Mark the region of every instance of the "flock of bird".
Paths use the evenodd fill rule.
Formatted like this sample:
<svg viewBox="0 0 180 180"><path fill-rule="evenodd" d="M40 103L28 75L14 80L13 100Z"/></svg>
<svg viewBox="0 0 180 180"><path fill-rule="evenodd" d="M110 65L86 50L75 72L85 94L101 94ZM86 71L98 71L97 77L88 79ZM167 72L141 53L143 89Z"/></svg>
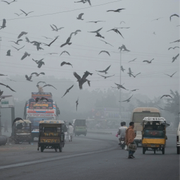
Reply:
<svg viewBox="0 0 180 180"><path fill-rule="evenodd" d="M25 48L25 45L18 47L16 46L20 46L20 42L24 41L29 44L36 47L37 51L42 50L46 47L50 47L60 36L56 36L53 40L45 36L44 37L48 42L31 41L28 36L28 32L22 31L17 36L16 40L9 42L14 43L11 47L19 51ZM86 78L94 74L88 71L85 71L81 77L76 71L73 74L78 83L79 89L83 89L83 84L86 83L90 86L90 80ZM104 40L105 36L101 34L102 27L92 31L88 31L88 33L95 34L95 37L99 38L99 40L112 47L113 45ZM77 31L71 32L64 43L59 46L61 47L68 46L72 44L72 38L78 34L82 32L79 28ZM111 75L107 75L111 65L102 70L96 70L97 74L98 75L105 79L115 76L115 74ZM107 30L107 34L111 32L116 34L123 39L125 38L119 29L127 29L131 27L121 27L119 28L112 28ZM38 72L32 72L29 76L25 75L25 80L32 82L32 78L35 76L45 75L45 72L36 73ZM36 63L38 68L40 68L45 65L44 58L37 60L32 57L32 61ZM129 66L127 74L131 77L136 78L142 72L134 73ZM27 12L21 9L19 13L14 13L18 16L23 15L28 16L35 11L31 11ZM59 27L54 24L50 24L51 30L57 32L65 28L63 27ZM116 9L112 9L105 11L109 13L111 12L114 13L120 13L126 9L124 8L120 8ZM57 89L53 85L47 84L43 81L39 81L37 85L39 89L41 83L45 84L41 87L43 88L48 86ZM74 3L83 3L83 4L87 3L92 6L91 0L80 0L78 1L74 1ZM26 51L22 54L21 59L22 61L32 55ZM74 84L67 88L65 92L62 96L62 98L67 95L74 86ZM119 48L119 51L124 51L131 52L124 44ZM73 64L69 62L64 61L60 63L60 66L68 65L73 68ZM117 89L129 90L121 84L115 83ZM142 62L149 64L154 63L152 62L156 60L153 58L149 60L145 58ZM6 19L2 19L2 25L0 26L0 30L7 27L6 23ZM77 20L83 21L84 12L77 15ZM1 1L9 5L16 2L16 0L6 1L3 0ZM178 14L172 14L169 18L171 22L174 17L180 18ZM112 55L106 50L100 50L99 55L103 53L107 54L108 56ZM102 22L106 22L101 20L97 20L93 21L87 21L90 23L94 23L96 24ZM7 49L6 56L12 56L11 49ZM172 58L172 63L179 58L179 53ZM7 85L0 83L0 85L4 86L15 92L12 88ZM128 99L121 101L122 102L129 102L133 96L132 94ZM177 73L175 72L171 74L164 74L171 78ZM65 53L70 56L70 52L63 50L60 56ZM179 48L179 46L175 46L173 47L169 47L168 50L175 49ZM129 63L135 62L137 58L135 58L131 60L130 59ZM125 72L124 66L121 66L121 72ZM77 110L79 98L76 101L76 110ZM172 42L170 43L176 43L180 42L180 39ZM163 95L160 99L164 97L170 97L170 95ZM139 90L140 89L132 89L131 92ZM120 24L125 23L124 21L121 21ZM43 100L45 99L37 99L37 101ZM55 52L56 53L48 53L51 54L59 54ZM0 74L1 77L6 75ZM1 95L3 93L1 90ZM161 18L157 18L157 20Z"/></svg>

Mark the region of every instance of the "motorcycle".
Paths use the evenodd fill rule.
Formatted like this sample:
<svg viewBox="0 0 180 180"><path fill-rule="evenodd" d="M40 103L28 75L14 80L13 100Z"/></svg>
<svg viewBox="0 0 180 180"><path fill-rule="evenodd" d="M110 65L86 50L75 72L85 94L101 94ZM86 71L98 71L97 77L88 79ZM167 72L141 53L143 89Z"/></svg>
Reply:
<svg viewBox="0 0 180 180"><path fill-rule="evenodd" d="M120 143L119 144L123 150L125 147L125 137L121 137L119 140Z"/></svg>

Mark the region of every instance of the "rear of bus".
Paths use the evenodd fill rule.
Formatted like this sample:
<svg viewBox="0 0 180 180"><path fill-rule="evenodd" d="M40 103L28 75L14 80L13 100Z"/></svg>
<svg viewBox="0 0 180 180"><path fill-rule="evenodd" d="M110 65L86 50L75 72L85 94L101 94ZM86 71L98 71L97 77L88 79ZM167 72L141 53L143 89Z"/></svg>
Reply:
<svg viewBox="0 0 180 180"><path fill-rule="evenodd" d="M142 140L142 122L145 116L146 117L160 117L161 115L159 109L152 107L138 107L134 109L132 115L132 120L134 123L134 129L136 133L136 136L134 140L138 146L139 142L140 144Z"/></svg>

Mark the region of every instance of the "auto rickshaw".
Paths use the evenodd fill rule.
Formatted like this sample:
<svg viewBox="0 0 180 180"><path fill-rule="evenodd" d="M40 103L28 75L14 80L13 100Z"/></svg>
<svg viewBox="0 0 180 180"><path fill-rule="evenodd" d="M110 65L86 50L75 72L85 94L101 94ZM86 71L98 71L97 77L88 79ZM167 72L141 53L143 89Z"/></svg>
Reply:
<svg viewBox="0 0 180 180"><path fill-rule="evenodd" d="M143 119L142 126L142 151L144 155L146 151L150 150L154 151L154 155L156 152L157 151L162 151L162 154L165 154L166 138L167 140L166 131L166 126L168 125L166 122L165 118L161 117L146 117Z"/></svg>
<svg viewBox="0 0 180 180"><path fill-rule="evenodd" d="M39 122L39 132L38 147L38 151L40 147L41 152L43 152L45 148L46 149L55 149L56 153L58 148L60 153L61 151L62 153L62 148L63 148L65 144L64 137L64 121L58 120L44 120Z"/></svg>
<svg viewBox="0 0 180 180"><path fill-rule="evenodd" d="M15 142L17 144L21 142L28 142L30 145L31 141L31 121L22 119L20 118L18 119L16 118L13 123L12 128L12 138Z"/></svg>

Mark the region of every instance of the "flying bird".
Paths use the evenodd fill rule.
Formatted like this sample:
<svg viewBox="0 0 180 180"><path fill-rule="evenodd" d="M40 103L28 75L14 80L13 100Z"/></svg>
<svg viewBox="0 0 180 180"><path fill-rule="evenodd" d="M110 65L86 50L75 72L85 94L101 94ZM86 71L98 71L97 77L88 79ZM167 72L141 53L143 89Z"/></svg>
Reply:
<svg viewBox="0 0 180 180"><path fill-rule="evenodd" d="M69 55L71 54L67 51L63 51L60 55L60 56L64 53L65 53Z"/></svg>
<svg viewBox="0 0 180 180"><path fill-rule="evenodd" d="M30 54L26 52L25 52L23 56L22 55L21 60L25 59L27 56L30 56Z"/></svg>
<svg viewBox="0 0 180 180"><path fill-rule="evenodd" d="M142 73L140 72L135 75L132 74L132 75L134 78L140 74Z"/></svg>
<svg viewBox="0 0 180 180"><path fill-rule="evenodd" d="M11 50L8 50L6 54L6 56L11 56Z"/></svg>
<svg viewBox="0 0 180 180"><path fill-rule="evenodd" d="M162 99L164 97L168 97L172 98L172 96L167 94L163 95L159 98Z"/></svg>
<svg viewBox="0 0 180 180"><path fill-rule="evenodd" d="M29 34L27 32L23 31L18 35L18 39L22 37L24 35Z"/></svg>
<svg viewBox="0 0 180 180"><path fill-rule="evenodd" d="M125 10L125 8L118 8L120 9L112 10L107 10L107 12L122 12L120 11Z"/></svg>
<svg viewBox="0 0 180 180"><path fill-rule="evenodd" d="M140 90L138 89L132 89L131 91L133 92L134 91Z"/></svg>
<svg viewBox="0 0 180 180"><path fill-rule="evenodd" d="M75 3L80 3L80 2L84 3L88 2L89 4L90 5L91 5L91 1L89 0L82 0L78 1L75 1Z"/></svg>
<svg viewBox="0 0 180 180"><path fill-rule="evenodd" d="M36 86L40 84L41 83L46 84L46 82L44 81L39 81Z"/></svg>
<svg viewBox="0 0 180 180"><path fill-rule="evenodd" d="M66 45L71 45L73 43L70 42L73 34L72 32L68 38L65 43L64 43L59 47L62 47Z"/></svg>
<svg viewBox="0 0 180 180"><path fill-rule="evenodd" d="M74 32L71 33L75 35L77 35L80 31L81 33L81 30L77 30Z"/></svg>
<svg viewBox="0 0 180 180"><path fill-rule="evenodd" d="M121 38L124 38L120 31L116 28L114 28L109 30L106 32L113 31L117 33L123 37Z"/></svg>
<svg viewBox="0 0 180 180"><path fill-rule="evenodd" d="M26 12L24 10L20 9L20 11L21 11L27 16L31 13L34 11Z"/></svg>
<svg viewBox="0 0 180 180"><path fill-rule="evenodd" d="M101 72L107 74L107 72L111 66L110 64L105 70L101 70L97 71L96 69L97 72Z"/></svg>
<svg viewBox="0 0 180 180"><path fill-rule="evenodd" d="M35 62L36 62L37 65L38 63L38 68L41 68L42 65L45 65L44 61L43 63L44 58L43 58L39 60L37 60L31 59Z"/></svg>
<svg viewBox="0 0 180 180"><path fill-rule="evenodd" d="M16 14L18 16L22 15L24 13L17 14L19 13L13 13Z"/></svg>
<svg viewBox="0 0 180 180"><path fill-rule="evenodd" d="M103 42L104 42L104 43L109 45L113 47L114 46L109 43L101 39L99 40Z"/></svg>
<svg viewBox="0 0 180 180"><path fill-rule="evenodd" d="M18 45L19 45L19 42L24 40L20 39L16 40L18 41L11 41L9 42L13 42Z"/></svg>
<svg viewBox="0 0 180 180"><path fill-rule="evenodd" d="M6 76L8 75L0 74L0 76Z"/></svg>
<svg viewBox="0 0 180 180"><path fill-rule="evenodd" d="M99 32L103 29L101 28L95 31L89 31L89 33L96 33L96 37L104 38Z"/></svg>
<svg viewBox="0 0 180 180"><path fill-rule="evenodd" d="M129 90L127 89L123 86L123 85L115 83L116 86L117 84L117 88L120 89L121 88L125 90Z"/></svg>
<svg viewBox="0 0 180 180"><path fill-rule="evenodd" d="M79 101L79 97L76 101L76 112L78 107Z"/></svg>
<svg viewBox="0 0 180 180"><path fill-rule="evenodd" d="M127 99L123 101L118 101L121 102L130 102L130 98L131 99L133 95L131 96Z"/></svg>
<svg viewBox="0 0 180 180"><path fill-rule="evenodd" d="M99 54L104 53L108 54L110 57L110 53L107 51L103 50L99 52Z"/></svg>
<svg viewBox="0 0 180 180"><path fill-rule="evenodd" d="M61 98L65 96L73 87L75 85L73 85L69 87Z"/></svg>
<svg viewBox="0 0 180 180"><path fill-rule="evenodd" d="M133 76L131 69L132 68L127 69L130 71L127 73L129 76L129 77Z"/></svg>
<svg viewBox="0 0 180 180"><path fill-rule="evenodd" d="M104 78L104 79L115 76L115 73L114 75L106 76L99 74L98 75L100 76Z"/></svg>
<svg viewBox="0 0 180 180"><path fill-rule="evenodd" d="M96 21L87 21L90 23L95 23L102 22L106 22L104 21L98 20Z"/></svg>
<svg viewBox="0 0 180 180"><path fill-rule="evenodd" d="M46 86L52 87L57 90L53 85L49 84L46 84L42 87L48 87Z"/></svg>
<svg viewBox="0 0 180 180"><path fill-rule="evenodd" d="M172 63L178 58L179 54L178 54L174 57L172 57Z"/></svg>
<svg viewBox="0 0 180 180"><path fill-rule="evenodd" d="M143 62L147 62L148 64L153 63L151 62L155 59L154 58L150 60L143 60Z"/></svg>
<svg viewBox="0 0 180 180"><path fill-rule="evenodd" d="M0 83L0 85L5 86L5 87L10 89L11 91L16 92L15 90L14 90L9 86L2 83Z"/></svg>
<svg viewBox="0 0 180 180"><path fill-rule="evenodd" d="M3 92L3 91L0 90L0 96L2 96Z"/></svg>
<svg viewBox="0 0 180 180"><path fill-rule="evenodd" d="M179 17L179 15L177 14L172 14L170 17L170 22L172 18L173 17Z"/></svg>
<svg viewBox="0 0 180 180"><path fill-rule="evenodd" d="M63 61L60 65L62 66L65 65L69 65L73 67L71 63Z"/></svg>
<svg viewBox="0 0 180 180"><path fill-rule="evenodd" d="M2 0L2 2L4 2L8 4L9 5L14 2L16 2L16 0L14 0L10 2Z"/></svg>
<svg viewBox="0 0 180 180"><path fill-rule="evenodd" d="M32 75L28 76L29 75L25 75L26 80L32 82Z"/></svg>
<svg viewBox="0 0 180 180"><path fill-rule="evenodd" d="M175 74L177 73L175 71L174 73L170 75L168 74L164 74L172 78L174 75Z"/></svg>
<svg viewBox="0 0 180 180"><path fill-rule="evenodd" d="M124 70L123 66L121 66L121 71L123 71L124 73L125 68Z"/></svg>
<svg viewBox="0 0 180 180"><path fill-rule="evenodd" d="M38 72L34 72L30 74L33 75L37 75L35 76L44 75L46 74L44 72L36 73Z"/></svg>
<svg viewBox="0 0 180 180"><path fill-rule="evenodd" d="M0 29L2 29L6 27L6 19L3 19L2 26L0 26Z"/></svg>
<svg viewBox="0 0 180 180"><path fill-rule="evenodd" d="M80 13L77 18L79 20L85 20L83 19L82 18L82 17L84 14L85 13Z"/></svg>
<svg viewBox="0 0 180 180"><path fill-rule="evenodd" d="M88 75L92 75L94 73L91 73L87 71L86 71L82 77L80 77L75 71L73 74L77 79L77 80L79 84L79 88L82 89L82 85L87 81L89 86L90 86L90 81L87 79L86 79Z"/></svg>
<svg viewBox="0 0 180 180"><path fill-rule="evenodd" d="M53 31L57 31L63 29L65 27L60 27L59 29L56 25L53 24L49 26L51 27Z"/></svg>
<svg viewBox="0 0 180 180"><path fill-rule="evenodd" d="M59 36L56 36L54 40L52 40L49 44L45 44L45 43L43 44L50 47L52 43L53 43L57 40Z"/></svg>
<svg viewBox="0 0 180 180"><path fill-rule="evenodd" d="M180 42L180 39L176 40L172 42L169 43L175 43Z"/></svg>
<svg viewBox="0 0 180 180"><path fill-rule="evenodd" d="M131 62L132 62L136 60L138 58L133 58L135 59L128 61Z"/></svg>
<svg viewBox="0 0 180 180"><path fill-rule="evenodd" d="M120 49L120 51L125 51L130 52L130 50L128 50L124 44L122 46L117 49Z"/></svg>
<svg viewBox="0 0 180 180"><path fill-rule="evenodd" d="M121 21L120 24L124 23L125 24L126 24L125 21Z"/></svg>
<svg viewBox="0 0 180 180"><path fill-rule="evenodd" d="M168 50L173 49L179 48L179 46L175 46L173 47L169 47Z"/></svg>
<svg viewBox="0 0 180 180"><path fill-rule="evenodd" d="M12 46L14 48L18 51L25 47L25 45L19 48Z"/></svg>

